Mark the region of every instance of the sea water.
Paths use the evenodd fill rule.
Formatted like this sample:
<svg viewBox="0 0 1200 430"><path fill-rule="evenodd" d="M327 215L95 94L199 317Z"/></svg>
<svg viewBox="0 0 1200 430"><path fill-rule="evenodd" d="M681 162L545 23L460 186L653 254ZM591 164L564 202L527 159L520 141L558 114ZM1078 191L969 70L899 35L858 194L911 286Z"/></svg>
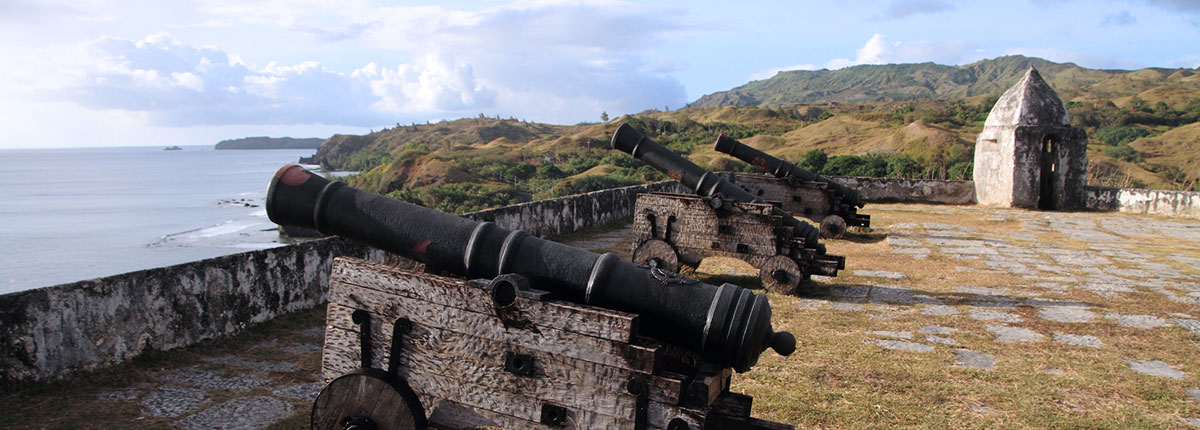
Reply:
<svg viewBox="0 0 1200 430"><path fill-rule="evenodd" d="M185 146L182 150L167 151L160 147L14 150L0 150L0 294L48 286L247 251L281 246L275 225L267 219L263 203L272 174L283 165L313 154L314 150L215 150L210 147Z"/></svg>

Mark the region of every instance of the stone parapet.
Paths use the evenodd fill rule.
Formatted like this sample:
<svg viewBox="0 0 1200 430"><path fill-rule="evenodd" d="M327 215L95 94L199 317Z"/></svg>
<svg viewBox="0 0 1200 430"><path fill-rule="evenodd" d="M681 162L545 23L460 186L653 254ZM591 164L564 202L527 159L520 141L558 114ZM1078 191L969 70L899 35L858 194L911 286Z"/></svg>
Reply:
<svg viewBox="0 0 1200 430"><path fill-rule="evenodd" d="M125 362L148 350L166 350L191 345L207 339L238 333L247 327L293 311L310 308L325 302L332 259L336 256L350 256L373 261L384 261L384 252L342 238L327 238L301 243L32 290L0 295L0 385L48 379L70 373ZM520 229L544 237L600 226L630 216L638 193L652 191L683 191L676 181L663 181L526 203L463 215L474 220L490 221L509 229Z"/></svg>
<svg viewBox="0 0 1200 430"><path fill-rule="evenodd" d="M911 203L951 204L975 204L975 189L973 181L960 181L917 179L890 178L850 177L832 176L831 179L843 185L858 189L863 199L870 203L902 202ZM869 205L864 211L870 213Z"/></svg>
<svg viewBox="0 0 1200 430"><path fill-rule="evenodd" d="M1087 186L1085 190L1087 208L1095 210L1127 212L1191 218L1200 218L1200 192L1103 187Z"/></svg>

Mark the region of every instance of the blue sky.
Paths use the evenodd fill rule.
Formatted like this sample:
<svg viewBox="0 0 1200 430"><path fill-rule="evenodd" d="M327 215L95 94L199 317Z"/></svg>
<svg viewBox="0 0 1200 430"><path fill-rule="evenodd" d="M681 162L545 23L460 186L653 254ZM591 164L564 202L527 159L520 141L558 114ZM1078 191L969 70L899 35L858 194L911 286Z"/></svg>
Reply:
<svg viewBox="0 0 1200 430"><path fill-rule="evenodd" d="M597 120L603 110L614 116L654 108L679 108L701 96L769 77L779 70L837 68L858 64L926 62L957 65L1010 54L1023 54L1095 68L1200 67L1200 0L1015 0L1009 3L936 0L879 0L730 2L726 1L431 1L425 2L229 0L123 1L0 0L0 125L6 133L0 148L211 144L222 139L257 135L317 137L482 114L562 124Z"/></svg>

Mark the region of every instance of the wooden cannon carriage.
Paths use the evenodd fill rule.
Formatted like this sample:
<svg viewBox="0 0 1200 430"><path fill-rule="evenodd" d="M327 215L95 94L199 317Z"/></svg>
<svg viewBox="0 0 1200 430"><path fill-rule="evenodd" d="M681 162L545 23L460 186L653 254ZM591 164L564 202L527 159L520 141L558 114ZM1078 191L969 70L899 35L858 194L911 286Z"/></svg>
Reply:
<svg viewBox="0 0 1200 430"><path fill-rule="evenodd" d="M330 285L326 338L322 366L326 386L315 401L311 422L316 429L461 428L492 426L508 429L791 429L788 425L750 418L752 398L728 391L732 370L705 363L694 352L638 336L638 315L559 300L527 287L522 276L509 274L490 280L467 281L348 258L339 258L334 261Z"/></svg>
<svg viewBox="0 0 1200 430"><path fill-rule="evenodd" d="M632 261L637 264L652 265L671 271L678 271L681 265L697 266L705 257L720 256L742 259L760 270L760 277L765 288L776 293L792 294L802 280L807 280L812 275L834 276L845 267L845 257L829 254L821 254L809 247L805 247L804 239L793 234L792 228L770 203L721 202L719 208L713 209L712 201L693 195L669 193L644 193L638 195L634 210Z"/></svg>
<svg viewBox="0 0 1200 430"><path fill-rule="evenodd" d="M723 173L734 184L768 202L777 202L784 211L819 223L821 237L834 239L843 237L849 226L870 227L870 215L858 214L856 205L846 203L840 188L832 187L827 182L802 180L795 177L780 178L764 174L742 173Z"/></svg>

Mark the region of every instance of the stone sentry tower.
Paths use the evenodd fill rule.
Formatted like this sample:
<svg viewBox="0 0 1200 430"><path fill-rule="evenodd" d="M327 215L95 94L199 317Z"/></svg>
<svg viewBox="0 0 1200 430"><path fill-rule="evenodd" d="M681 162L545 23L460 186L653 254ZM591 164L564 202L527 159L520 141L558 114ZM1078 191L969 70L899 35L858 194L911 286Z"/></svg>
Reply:
<svg viewBox="0 0 1200 430"><path fill-rule="evenodd" d="M1071 127L1068 112L1060 98L1032 66L1023 78L1001 96L987 117L984 128L976 142L973 174L977 202L984 205L1054 210L1084 206L1085 201L1084 186L1086 182L1086 134L1082 129Z"/></svg>

